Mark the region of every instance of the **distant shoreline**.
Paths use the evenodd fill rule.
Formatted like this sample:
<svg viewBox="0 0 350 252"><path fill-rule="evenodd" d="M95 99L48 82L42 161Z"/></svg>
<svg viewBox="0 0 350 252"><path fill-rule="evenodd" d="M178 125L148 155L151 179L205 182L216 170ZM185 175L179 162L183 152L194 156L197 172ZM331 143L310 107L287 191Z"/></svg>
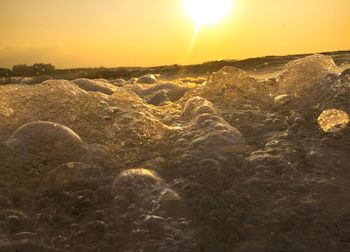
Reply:
<svg viewBox="0 0 350 252"><path fill-rule="evenodd" d="M268 56L238 60L219 60L206 62L201 64L183 65L175 65L147 67L115 67L109 68L105 67L91 68L56 69L52 64L34 64L33 66L21 65L14 66L12 69L0 68L0 77L31 77L44 75L48 75L54 78L76 79L77 78L104 78L108 79L115 78L127 78L138 77L149 73L158 74L169 76L194 75L205 75L217 71L225 66L233 66L248 71L252 71L268 69L279 70L289 61L304 57L313 54L295 54L297 55L275 56ZM319 54L330 55L338 66L350 65L350 50L346 51L323 52Z"/></svg>

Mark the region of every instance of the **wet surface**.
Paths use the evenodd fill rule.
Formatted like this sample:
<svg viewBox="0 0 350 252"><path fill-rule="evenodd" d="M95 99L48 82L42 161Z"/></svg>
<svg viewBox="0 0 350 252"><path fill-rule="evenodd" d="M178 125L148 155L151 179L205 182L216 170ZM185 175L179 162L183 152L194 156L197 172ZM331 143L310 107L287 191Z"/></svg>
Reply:
<svg viewBox="0 0 350 252"><path fill-rule="evenodd" d="M350 83L348 71L338 68L329 56L315 55L290 62L268 79L261 78L234 67L226 67L208 76L191 76L164 80L161 76L149 75L128 81L120 80L47 80L38 84L19 83L0 86L0 251L221 251L270 251L350 251L350 137L349 133Z"/></svg>

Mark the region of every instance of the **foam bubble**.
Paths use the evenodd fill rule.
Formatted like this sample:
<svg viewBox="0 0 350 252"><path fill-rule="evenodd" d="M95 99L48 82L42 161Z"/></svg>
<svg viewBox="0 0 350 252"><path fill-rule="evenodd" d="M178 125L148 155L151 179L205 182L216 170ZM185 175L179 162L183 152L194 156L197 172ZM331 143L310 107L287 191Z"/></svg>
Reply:
<svg viewBox="0 0 350 252"><path fill-rule="evenodd" d="M63 125L51 122L43 121L36 121L25 124L17 129L12 135L7 142L9 146L13 149L28 162L34 162L34 164L43 163L56 165L72 161L78 161L86 150L81 139L74 131Z"/></svg>
<svg viewBox="0 0 350 252"><path fill-rule="evenodd" d="M349 115L345 111L338 109L330 109L322 112L322 113L318 118L318 122L322 130L326 132L330 132L332 133L337 132L345 128L349 123L350 119Z"/></svg>

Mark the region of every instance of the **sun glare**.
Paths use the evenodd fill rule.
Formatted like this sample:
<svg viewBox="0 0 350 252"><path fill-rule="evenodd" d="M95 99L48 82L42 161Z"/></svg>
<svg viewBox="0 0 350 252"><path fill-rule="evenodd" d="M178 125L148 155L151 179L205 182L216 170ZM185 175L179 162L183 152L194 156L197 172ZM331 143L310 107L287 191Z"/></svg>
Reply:
<svg viewBox="0 0 350 252"><path fill-rule="evenodd" d="M202 25L215 23L219 21L226 16L230 9L231 9L233 4L233 0L184 0L185 8L189 16L195 21L197 26L202 26Z"/></svg>
<svg viewBox="0 0 350 252"><path fill-rule="evenodd" d="M195 28L192 34L188 47L188 52L187 56L189 57L194 46L202 26L215 23L219 21L225 17L233 7L234 0L184 0L184 6L188 15L192 18L195 23Z"/></svg>

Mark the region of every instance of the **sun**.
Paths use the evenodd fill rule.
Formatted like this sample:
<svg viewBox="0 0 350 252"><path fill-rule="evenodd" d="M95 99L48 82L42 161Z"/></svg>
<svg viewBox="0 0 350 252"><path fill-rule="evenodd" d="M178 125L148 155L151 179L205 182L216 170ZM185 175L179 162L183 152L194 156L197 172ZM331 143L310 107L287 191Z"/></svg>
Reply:
<svg viewBox="0 0 350 252"><path fill-rule="evenodd" d="M219 21L226 16L232 7L233 3L233 0L184 0L185 8L188 14L195 22L197 26L202 26L202 25L215 23Z"/></svg>

